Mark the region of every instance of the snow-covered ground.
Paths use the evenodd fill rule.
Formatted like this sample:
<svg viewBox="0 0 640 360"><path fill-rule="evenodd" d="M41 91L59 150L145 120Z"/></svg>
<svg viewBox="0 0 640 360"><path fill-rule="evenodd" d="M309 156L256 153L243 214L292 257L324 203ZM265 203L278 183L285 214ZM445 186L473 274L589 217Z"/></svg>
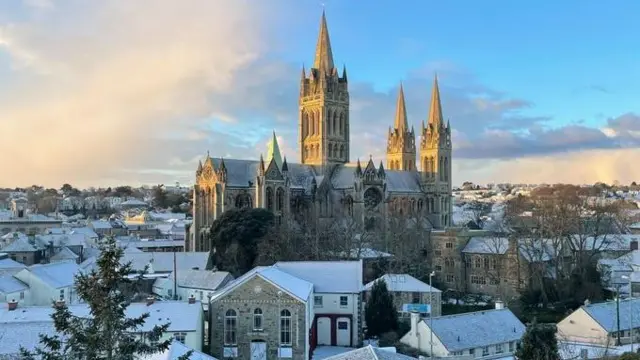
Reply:
<svg viewBox="0 0 640 360"><path fill-rule="evenodd" d="M575 343L559 341L558 346L561 357L564 360L584 359L585 353L587 359L600 359L607 356L620 355L626 352L631 352L632 345L631 344L615 347L607 347L590 344ZM640 348L640 344L635 344L632 349L636 351Z"/></svg>

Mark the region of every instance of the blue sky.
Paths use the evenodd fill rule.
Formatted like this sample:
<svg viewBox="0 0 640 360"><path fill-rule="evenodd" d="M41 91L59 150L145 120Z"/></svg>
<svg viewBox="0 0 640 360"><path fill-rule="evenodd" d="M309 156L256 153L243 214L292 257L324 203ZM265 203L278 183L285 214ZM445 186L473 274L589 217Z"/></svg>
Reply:
<svg viewBox="0 0 640 360"><path fill-rule="evenodd" d="M0 143L0 162L15 164L16 174L7 184L64 183L71 172L79 185L128 183L191 182L197 162L209 149L213 156L258 159L274 128L287 157L297 159L297 98L301 65L311 66L323 2L308 0L191 0L188 4L171 0L155 0L152 7L142 2L111 0L88 2L81 0L9 0L0 2L0 133L20 134ZM454 181L576 182L584 183L640 180L640 170L628 165L640 157L640 24L637 20L639 1L593 1L386 1L324 0L336 65L347 65L351 98L352 161L370 155L384 161L387 129L392 123L399 81L404 81L410 123L416 126L426 117L434 72L438 73L445 117L450 118L454 131Z"/></svg>

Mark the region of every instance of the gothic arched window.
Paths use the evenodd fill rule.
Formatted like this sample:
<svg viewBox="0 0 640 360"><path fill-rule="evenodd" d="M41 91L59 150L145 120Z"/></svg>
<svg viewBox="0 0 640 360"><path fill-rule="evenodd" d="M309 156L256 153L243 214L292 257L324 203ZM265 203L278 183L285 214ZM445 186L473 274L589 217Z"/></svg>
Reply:
<svg viewBox="0 0 640 360"><path fill-rule="evenodd" d="M315 133L316 135L320 135L320 121L321 117L320 110L317 110L316 113L316 120L315 129L316 129Z"/></svg>
<svg viewBox="0 0 640 360"><path fill-rule="evenodd" d="M271 188L267 187L266 192L266 205L267 209L272 210L273 210L274 200L274 196L273 191Z"/></svg>
<svg viewBox="0 0 640 360"><path fill-rule="evenodd" d="M332 122L332 134L336 134L337 119L338 115L337 111L333 113Z"/></svg>
<svg viewBox="0 0 640 360"><path fill-rule="evenodd" d="M253 329L256 330L262 330L263 328L263 311L259 308L255 308L253 314Z"/></svg>
<svg viewBox="0 0 640 360"><path fill-rule="evenodd" d="M237 315L236 310L230 309L225 313L224 332L224 345L237 345Z"/></svg>
<svg viewBox="0 0 640 360"><path fill-rule="evenodd" d="M308 113L304 112L302 114L302 125L303 129L302 132L303 138L306 138L308 136L309 128L309 118Z"/></svg>
<svg viewBox="0 0 640 360"><path fill-rule="evenodd" d="M285 194L283 188L279 187L276 192L276 198L277 210L279 211L283 211L284 209L284 204Z"/></svg>
<svg viewBox="0 0 640 360"><path fill-rule="evenodd" d="M447 157L445 157L444 160L444 167L443 171L444 175L444 180L447 181L449 180L449 175L448 177L449 169L449 162Z"/></svg>
<svg viewBox="0 0 640 360"><path fill-rule="evenodd" d="M328 144L327 151L328 149L328 157L331 158L334 156L333 147L331 144Z"/></svg>
<svg viewBox="0 0 640 360"><path fill-rule="evenodd" d="M345 156L344 151L345 153L345 149L344 145L342 145L340 146L339 157L340 159L344 159Z"/></svg>
<svg viewBox="0 0 640 360"><path fill-rule="evenodd" d="M350 216L354 215L353 214L353 199L351 196L347 195L344 199L345 209L346 207L346 213Z"/></svg>
<svg viewBox="0 0 640 360"><path fill-rule="evenodd" d="M334 156L335 158L339 158L339 148L338 144L334 144L333 153L334 151Z"/></svg>
<svg viewBox="0 0 640 360"><path fill-rule="evenodd" d="M332 129L331 124L332 126L331 120L334 113L335 112L330 109L328 109L327 112L326 123L325 121L327 128L327 135L331 134Z"/></svg>
<svg viewBox="0 0 640 360"><path fill-rule="evenodd" d="M343 129L344 123L343 125L344 120L344 116L342 112L341 112L339 116L339 119L338 124L339 122L338 129L338 135L342 135L343 133Z"/></svg>
<svg viewBox="0 0 640 360"><path fill-rule="evenodd" d="M422 211L424 207L424 203L423 199L419 199L418 202L418 211Z"/></svg>
<svg viewBox="0 0 640 360"><path fill-rule="evenodd" d="M240 194L236 196L235 203L235 207L240 209L244 208L248 208L252 207L252 200L250 195L248 194Z"/></svg>

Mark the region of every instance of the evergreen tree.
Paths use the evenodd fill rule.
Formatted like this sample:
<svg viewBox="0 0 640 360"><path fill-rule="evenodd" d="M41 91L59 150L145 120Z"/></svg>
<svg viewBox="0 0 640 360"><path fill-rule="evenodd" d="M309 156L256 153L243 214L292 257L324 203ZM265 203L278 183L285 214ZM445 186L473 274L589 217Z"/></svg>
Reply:
<svg viewBox="0 0 640 360"><path fill-rule="evenodd" d="M560 360L556 335L556 328L552 326L547 326L537 323L535 319L534 319L533 323L528 327L516 352L515 355L518 360Z"/></svg>
<svg viewBox="0 0 640 360"><path fill-rule="evenodd" d="M395 331L398 327L397 311L393 303L393 297L389 292L385 281L379 280L374 283L365 307L365 319L367 327L367 335L370 337L375 336L379 336L390 331Z"/></svg>
<svg viewBox="0 0 640 360"><path fill-rule="evenodd" d="M148 313L135 318L126 318L126 310L130 303L121 289L129 285L134 281L126 277L133 271L130 264L121 265L120 261L123 255L123 249L118 246L113 238L109 238L101 247L101 253L97 260L97 268L86 274L81 273L76 275L75 284L78 295L89 307L91 315L84 317L77 316L64 304L54 304L53 321L57 334L52 336L40 335L41 346L32 352L21 348L21 358L25 360L133 360L135 355L148 355L164 351L169 348L171 340L158 341L168 329L169 324L155 326L149 331L140 331L149 315ZM179 359L186 360L190 357L191 351ZM141 340L140 333L144 333Z"/></svg>

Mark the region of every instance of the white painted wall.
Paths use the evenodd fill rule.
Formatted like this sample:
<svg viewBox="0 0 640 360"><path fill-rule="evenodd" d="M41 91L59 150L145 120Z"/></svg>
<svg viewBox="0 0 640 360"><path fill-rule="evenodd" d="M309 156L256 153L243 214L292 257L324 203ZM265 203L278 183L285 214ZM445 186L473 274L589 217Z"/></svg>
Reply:
<svg viewBox="0 0 640 360"><path fill-rule="evenodd" d="M608 334L584 309L579 308L557 324L557 335L560 340L572 342L589 343L599 344L605 346L609 345L608 342Z"/></svg>
<svg viewBox="0 0 640 360"><path fill-rule="evenodd" d="M0 292L0 302L7 303L13 300L17 301L19 306L28 306L32 305L31 302L31 294L29 289L25 289L24 291L11 292L7 293ZM21 294L22 293L23 297L21 300Z"/></svg>
<svg viewBox="0 0 640 360"><path fill-rule="evenodd" d="M32 274L27 268L14 275L14 276L29 286L30 292L30 305L37 306L47 306L52 304L52 302L60 299L60 290L64 290L64 300L69 304L77 304L79 301L77 294L73 286L61 288L54 288L43 282L37 277Z"/></svg>
<svg viewBox="0 0 640 360"><path fill-rule="evenodd" d="M358 320L358 303L360 300L360 294L320 293L314 293L311 303L315 314L351 314L353 319L352 323L350 325L355 331L352 332L352 342L354 346L358 344L358 331L359 327ZM322 296L322 306L315 306L315 296ZM347 306L340 306L340 297L347 296Z"/></svg>

